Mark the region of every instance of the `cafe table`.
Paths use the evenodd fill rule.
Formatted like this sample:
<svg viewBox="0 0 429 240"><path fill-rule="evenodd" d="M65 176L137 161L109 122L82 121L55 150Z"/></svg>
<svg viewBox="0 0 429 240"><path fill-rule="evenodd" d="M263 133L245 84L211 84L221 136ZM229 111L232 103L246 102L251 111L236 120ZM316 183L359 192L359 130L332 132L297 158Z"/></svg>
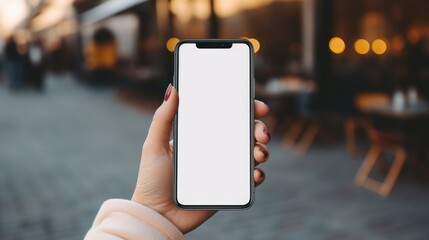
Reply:
<svg viewBox="0 0 429 240"><path fill-rule="evenodd" d="M387 196L393 187L406 159L409 158L415 168L426 180L429 176L429 172L426 160L428 152L429 142L429 103L424 101L420 101L409 104L394 105L390 102L386 103L374 104L360 110L366 113L371 117L394 120L400 127L394 131L384 130L378 131L375 128L368 133L373 142L371 148L363 162L355 178L358 184L383 196ZM394 152L395 158L383 182L377 182L369 177L371 170L377 162L380 153L386 150Z"/></svg>
<svg viewBox="0 0 429 240"><path fill-rule="evenodd" d="M391 103L383 104L376 104L369 106L364 109L360 109L369 114L381 116L391 118L405 121L419 119L429 117L429 103L424 101L420 101L412 104L405 104L402 106L395 106ZM429 127L429 121L428 124Z"/></svg>

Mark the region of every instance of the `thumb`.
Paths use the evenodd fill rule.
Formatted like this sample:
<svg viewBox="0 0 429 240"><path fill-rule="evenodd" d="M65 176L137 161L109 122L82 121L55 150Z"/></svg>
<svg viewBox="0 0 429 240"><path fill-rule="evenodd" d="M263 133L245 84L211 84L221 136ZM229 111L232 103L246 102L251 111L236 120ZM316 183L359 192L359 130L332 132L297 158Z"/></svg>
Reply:
<svg viewBox="0 0 429 240"><path fill-rule="evenodd" d="M164 97L164 101L161 106L157 109L155 113L149 130L148 135L144 144L144 148L153 151L157 151L162 149L169 148L169 143L172 126L173 121L178 108L178 95L176 90L170 83Z"/></svg>

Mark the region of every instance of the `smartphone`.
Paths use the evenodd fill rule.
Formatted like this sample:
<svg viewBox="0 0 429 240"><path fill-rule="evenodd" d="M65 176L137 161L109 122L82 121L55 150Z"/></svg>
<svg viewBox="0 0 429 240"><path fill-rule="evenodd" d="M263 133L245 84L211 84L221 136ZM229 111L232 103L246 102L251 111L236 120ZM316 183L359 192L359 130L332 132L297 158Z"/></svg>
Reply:
<svg viewBox="0 0 429 240"><path fill-rule="evenodd" d="M179 99L179 105L174 125L174 158L175 166L174 201L177 207L184 209L241 209L250 207L254 200L254 181L253 177L254 161L253 151L254 141L254 113L253 48L249 41L242 39L232 40L201 39L197 40L182 40L176 46L174 54L175 64L174 85L178 91Z"/></svg>

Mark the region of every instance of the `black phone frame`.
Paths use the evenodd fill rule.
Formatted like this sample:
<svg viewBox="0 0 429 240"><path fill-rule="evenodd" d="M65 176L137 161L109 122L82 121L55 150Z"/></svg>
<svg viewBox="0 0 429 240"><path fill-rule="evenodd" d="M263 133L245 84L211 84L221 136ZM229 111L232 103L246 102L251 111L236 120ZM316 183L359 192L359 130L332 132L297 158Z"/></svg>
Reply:
<svg viewBox="0 0 429 240"><path fill-rule="evenodd" d="M241 210L250 208L253 204L255 200L254 163L254 152L253 148L254 144L254 88L254 53L253 46L247 39L183 39L176 45L174 53L174 70L173 85L176 89L180 97L180 91L178 79L179 73L179 67L178 69L180 45L189 43L196 44L198 48L231 48L233 44L246 44L249 48L250 72L249 79L250 89L249 87L250 105L249 103L250 111L249 119L250 123L250 134L249 138L250 150L250 180L250 195L249 202L243 205L184 205L180 203L177 198L177 167L178 161L177 157L178 127L178 113L175 115L173 127L173 142L174 182L173 201L177 208L188 210Z"/></svg>

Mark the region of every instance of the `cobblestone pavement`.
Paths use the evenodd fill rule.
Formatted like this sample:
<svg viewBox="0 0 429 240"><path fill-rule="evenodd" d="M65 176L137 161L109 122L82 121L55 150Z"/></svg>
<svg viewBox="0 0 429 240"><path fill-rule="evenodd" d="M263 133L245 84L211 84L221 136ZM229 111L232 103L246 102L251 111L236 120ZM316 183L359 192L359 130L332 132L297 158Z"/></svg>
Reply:
<svg viewBox="0 0 429 240"><path fill-rule="evenodd" d="M151 115L122 105L110 90L92 91L78 85L68 76L57 77L49 76L46 93L41 94L26 92L10 93L2 84L0 88L0 239L82 239L90 225L101 203L108 198L130 198L135 183L141 147L149 126ZM220 212L201 227L188 235L188 239L342 239L429 239L429 188L416 179L413 169L405 169L390 197L383 199L354 185L353 177L359 166L361 157L350 157L341 145L327 149L315 146L306 156L299 157L282 149L278 142L271 143L271 159L262 167L267 173L266 182L257 189L255 205L249 210Z"/></svg>

